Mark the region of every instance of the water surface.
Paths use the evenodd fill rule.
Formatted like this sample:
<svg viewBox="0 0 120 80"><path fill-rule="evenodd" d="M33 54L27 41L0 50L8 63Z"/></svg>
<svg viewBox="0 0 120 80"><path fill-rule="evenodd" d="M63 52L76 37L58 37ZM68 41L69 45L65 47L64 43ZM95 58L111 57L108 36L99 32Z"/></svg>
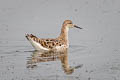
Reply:
<svg viewBox="0 0 120 80"><path fill-rule="evenodd" d="M72 0L61 0L57 1L55 0L51 1L47 0L36 0L38 1L32 0L0 0L0 80L120 80L120 40L119 36L120 32L120 0L89 0L91 1L85 0L80 0L76 1ZM43 56L39 53L37 53L25 37L25 33L31 33L41 38L54 38L58 36L60 32L61 26L64 20L71 19L73 23L83 28L82 30L76 29L70 29L69 33L70 47L66 53L61 53L66 55L59 55L55 53L56 55L51 54L51 56Z"/></svg>

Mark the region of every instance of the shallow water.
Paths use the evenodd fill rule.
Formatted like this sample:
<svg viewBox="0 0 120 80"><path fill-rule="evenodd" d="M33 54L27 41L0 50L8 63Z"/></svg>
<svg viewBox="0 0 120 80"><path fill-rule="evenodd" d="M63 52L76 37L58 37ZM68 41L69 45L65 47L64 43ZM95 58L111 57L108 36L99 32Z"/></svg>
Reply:
<svg viewBox="0 0 120 80"><path fill-rule="evenodd" d="M108 80L119 80L120 76L119 77L120 71L120 55L118 50L113 50L113 52L107 53L108 52L102 53L105 51L100 51L101 49L99 46L94 48L88 47L90 46L86 44L88 43L91 43L92 45L92 41L88 42L85 44L85 42L81 45L70 45L70 47L67 54L68 58L68 62L70 67L76 67L72 73L70 74L66 74L62 66L61 60L60 59L56 59L56 57L52 56L47 58L52 58L54 60L45 60L47 59L45 56L44 58L39 56L39 57L36 57L37 56L38 56L38 53L37 54L33 53L35 52L33 48L32 47L27 45L27 46L22 43L28 42L24 41L5 41L1 43L4 46L0 46L0 69L0 80L62 80L60 79L67 80L81 80L79 79L87 80L92 80L90 79L97 80L101 79ZM32 60L33 58L33 63L29 62ZM36 61L36 58L38 62L35 62L34 61ZM81 66L82 64L82 67L78 67Z"/></svg>
<svg viewBox="0 0 120 80"><path fill-rule="evenodd" d="M67 1L63 0L58 1L40 0L36 1L30 0L0 0L0 80L120 80L120 37L119 39L120 29L120 1L118 0L89 0L91 1L84 0L80 0L75 2L74 0ZM72 19L73 23L78 25L83 28L82 30L76 29L70 29L69 33L70 47L67 52L67 58L62 56L62 60L59 55L52 56L42 57L36 53L31 45L25 37L25 33L31 33L39 37L46 38L53 38L59 35L60 31L60 26L65 19ZM71 69L71 74L67 73L65 66L62 62L64 62L64 58L68 67L75 69L72 71Z"/></svg>

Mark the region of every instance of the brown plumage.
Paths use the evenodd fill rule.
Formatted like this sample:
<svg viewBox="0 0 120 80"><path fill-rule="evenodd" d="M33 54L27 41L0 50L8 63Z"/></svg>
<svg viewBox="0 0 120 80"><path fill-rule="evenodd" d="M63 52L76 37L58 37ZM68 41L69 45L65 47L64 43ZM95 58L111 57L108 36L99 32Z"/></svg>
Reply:
<svg viewBox="0 0 120 80"><path fill-rule="evenodd" d="M61 32L59 37L58 35L58 37L54 39L48 38L49 39L44 39L38 38L32 34L29 35L28 33L26 36L26 38L30 41L33 46L34 48L35 46L35 50L37 47L37 51L39 47L43 49L49 50L53 49L57 47L61 47L61 46L65 48L68 48L69 46L68 36L68 32L69 28L75 27L81 29L83 29L73 24L71 20L65 20L62 25L62 27Z"/></svg>
<svg viewBox="0 0 120 80"><path fill-rule="evenodd" d="M30 34L27 34L26 37L28 40L31 39L36 42L40 44L44 47L50 49L52 49L56 47L56 46L60 46L64 43L61 43L59 39L48 39L50 38L46 39L42 39L38 38L32 34L28 35Z"/></svg>

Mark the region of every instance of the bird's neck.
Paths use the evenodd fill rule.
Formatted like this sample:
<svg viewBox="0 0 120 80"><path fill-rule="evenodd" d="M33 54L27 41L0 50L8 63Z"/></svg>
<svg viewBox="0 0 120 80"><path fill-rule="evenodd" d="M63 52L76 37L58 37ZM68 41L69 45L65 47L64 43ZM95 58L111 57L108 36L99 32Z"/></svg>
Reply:
<svg viewBox="0 0 120 80"><path fill-rule="evenodd" d="M68 35L69 28L65 26L62 26L61 32L59 37L57 38L59 38L65 42L65 45L69 46Z"/></svg>

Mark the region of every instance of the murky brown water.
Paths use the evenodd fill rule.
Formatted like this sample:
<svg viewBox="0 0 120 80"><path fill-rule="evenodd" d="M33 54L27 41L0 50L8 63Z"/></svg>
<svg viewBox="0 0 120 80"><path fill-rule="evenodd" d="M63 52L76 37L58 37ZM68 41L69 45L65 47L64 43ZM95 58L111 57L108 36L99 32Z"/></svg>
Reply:
<svg viewBox="0 0 120 80"><path fill-rule="evenodd" d="M0 80L120 80L120 36L119 38L120 30L120 0L89 0L91 1L83 0L76 1L72 0L68 1L64 0L55 1L43 0L33 1L35 0L0 0ZM65 19L71 19L74 23L84 28L82 30L74 29L70 29L69 33L70 47L68 50L61 52L36 52L28 41L25 37L25 33L31 33L39 37L46 38L53 38L59 35L60 31L61 25Z"/></svg>

